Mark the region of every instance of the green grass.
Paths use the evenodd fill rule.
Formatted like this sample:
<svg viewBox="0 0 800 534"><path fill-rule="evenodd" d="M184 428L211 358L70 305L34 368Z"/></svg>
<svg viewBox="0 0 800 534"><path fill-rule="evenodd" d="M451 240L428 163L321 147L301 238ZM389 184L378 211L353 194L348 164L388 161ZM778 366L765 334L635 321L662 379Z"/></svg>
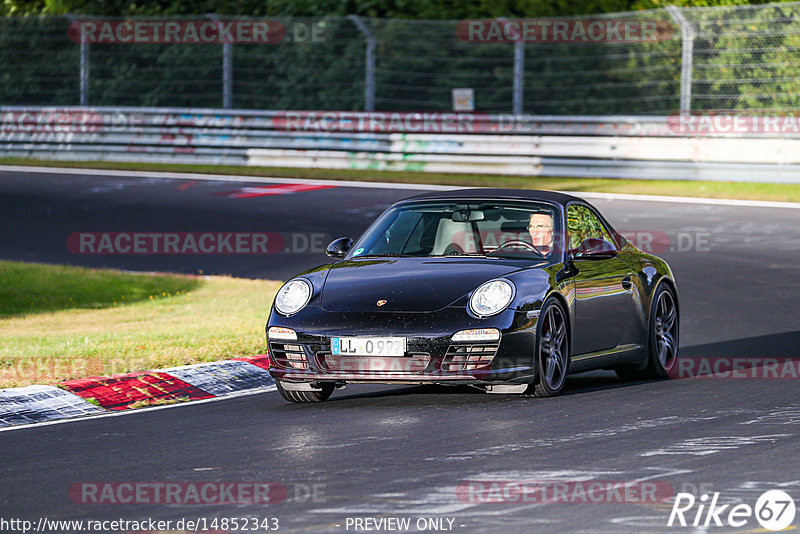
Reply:
<svg viewBox="0 0 800 534"><path fill-rule="evenodd" d="M105 162L62 162L15 158L0 158L0 165L30 165L60 167L200 173L291 178L370 181L488 187L543 189L583 192L599 192L736 199L800 202L800 184L777 184L734 182L664 180L645 180L557 177L451 174L396 171L346 170L203 165Z"/></svg>
<svg viewBox="0 0 800 534"><path fill-rule="evenodd" d="M0 320L0 387L12 387L38 383L53 383L75 378L115 374L254 355L265 352L264 327L269 308L280 283L271 281L238 279L229 277L207 277L199 278L170 275L132 274L72 267L0 262L0 277L4 289L0 290L0 308L5 314ZM7 290L11 276L20 285Z"/></svg>
<svg viewBox="0 0 800 534"><path fill-rule="evenodd" d="M34 264L18 262L0 262L0 318L16 315L46 312L68 309L97 309L132 303L152 298L179 295L197 288L201 283L196 279L177 276L142 276L111 271L97 270L56 265Z"/></svg>

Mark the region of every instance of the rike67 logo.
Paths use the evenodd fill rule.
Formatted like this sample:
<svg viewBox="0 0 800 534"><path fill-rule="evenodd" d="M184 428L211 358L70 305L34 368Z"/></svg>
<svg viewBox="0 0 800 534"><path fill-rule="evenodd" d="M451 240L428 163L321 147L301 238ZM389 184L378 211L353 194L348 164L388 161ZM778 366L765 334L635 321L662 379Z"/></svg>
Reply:
<svg viewBox="0 0 800 534"><path fill-rule="evenodd" d="M728 504L719 504L719 493L715 492L710 496L704 493L699 499L690 493L677 493L667 524L669 526L697 527L726 526L738 528L746 526L754 519L759 523L761 527L769 531L778 531L783 530L792 525L796 514L796 507L792 497L782 490L770 490L760 495L754 506L742 503L734 505Z"/></svg>

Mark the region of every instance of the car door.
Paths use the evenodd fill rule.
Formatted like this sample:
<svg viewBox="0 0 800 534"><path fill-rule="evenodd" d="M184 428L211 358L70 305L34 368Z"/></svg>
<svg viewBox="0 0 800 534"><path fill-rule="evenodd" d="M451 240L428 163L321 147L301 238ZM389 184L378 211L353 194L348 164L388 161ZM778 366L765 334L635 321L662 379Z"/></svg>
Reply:
<svg viewBox="0 0 800 534"><path fill-rule="evenodd" d="M620 343L634 311L632 284L633 273L631 268L616 256L617 246L603 222L589 206L572 202L567 208L568 253L575 268L575 318L573 326L573 354L576 355L611 349ZM586 248L587 244L591 246L591 250Z"/></svg>

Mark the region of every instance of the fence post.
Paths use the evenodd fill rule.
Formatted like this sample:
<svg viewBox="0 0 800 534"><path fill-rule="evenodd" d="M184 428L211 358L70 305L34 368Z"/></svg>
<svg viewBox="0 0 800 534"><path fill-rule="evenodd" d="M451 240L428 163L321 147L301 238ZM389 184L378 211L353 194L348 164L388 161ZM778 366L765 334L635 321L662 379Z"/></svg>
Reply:
<svg viewBox="0 0 800 534"><path fill-rule="evenodd" d="M89 42L81 42L81 46L80 53L81 57L80 62L80 106L88 106L89 76Z"/></svg>
<svg viewBox="0 0 800 534"><path fill-rule="evenodd" d="M692 84L693 70L693 43L695 32L694 28L675 5L665 7L671 17L681 27L682 41L681 74L680 103L680 113L691 113Z"/></svg>
<svg viewBox="0 0 800 534"><path fill-rule="evenodd" d="M522 34L516 32L516 28L513 28L515 35L514 44L513 75L512 104L512 114L518 116L522 114L523 110L523 90L524 68L524 39ZM499 17L495 19L504 24L508 24L508 19L504 17ZM504 32L509 32L513 29L505 26Z"/></svg>
<svg viewBox="0 0 800 534"><path fill-rule="evenodd" d="M233 69L232 56L233 50L232 48L233 44L229 42L224 42L222 52L222 78L223 100L223 108L228 109L232 107L233 85ZM220 22L216 14L212 13L207 15L213 22Z"/></svg>
<svg viewBox="0 0 800 534"><path fill-rule="evenodd" d="M524 41L520 35L514 44L513 88L513 103L512 110L514 115L519 117L523 112L523 90L524 68Z"/></svg>
<svg viewBox="0 0 800 534"><path fill-rule="evenodd" d="M88 106L89 78L89 43L82 39L80 43L79 78L79 100L81 106ZM71 23L80 22L71 14L67 13L66 16ZM79 30L78 35L81 35Z"/></svg>
<svg viewBox="0 0 800 534"><path fill-rule="evenodd" d="M363 22L358 15L352 14L348 16L365 36L367 44L366 48L365 87L365 110L371 112L375 110L375 53L376 41L374 36L367 26Z"/></svg>

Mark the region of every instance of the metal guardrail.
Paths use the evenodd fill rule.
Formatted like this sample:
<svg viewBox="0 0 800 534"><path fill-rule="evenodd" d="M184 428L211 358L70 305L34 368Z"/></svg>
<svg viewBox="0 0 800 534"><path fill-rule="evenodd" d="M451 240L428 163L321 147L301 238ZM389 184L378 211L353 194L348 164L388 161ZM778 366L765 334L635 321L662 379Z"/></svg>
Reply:
<svg viewBox="0 0 800 534"><path fill-rule="evenodd" d="M790 131L776 135L756 130L687 132L679 117L625 116L584 116L576 117L450 113L285 112L271 111L158 108L59 108L0 106L0 156L55 160L222 164L230 165L503 174L542 176L581 176L621 178L746 181L800 183L800 132Z"/></svg>

